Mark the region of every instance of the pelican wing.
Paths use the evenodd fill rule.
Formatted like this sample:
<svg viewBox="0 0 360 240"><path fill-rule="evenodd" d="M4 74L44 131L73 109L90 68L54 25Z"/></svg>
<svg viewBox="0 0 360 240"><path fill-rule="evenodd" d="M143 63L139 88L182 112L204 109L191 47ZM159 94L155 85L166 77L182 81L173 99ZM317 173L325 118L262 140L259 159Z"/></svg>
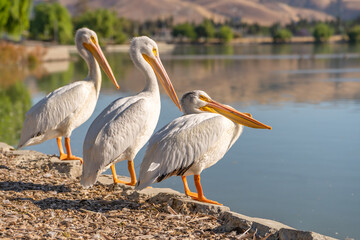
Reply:
<svg viewBox="0 0 360 240"><path fill-rule="evenodd" d="M27 112L23 126L19 147L30 145L42 142L43 141L35 142L31 140L34 138L46 134L48 131L56 129L58 125L62 123L67 117L75 112L78 108L84 104L90 92L90 85L83 81L78 81L59 88L49 94L37 103Z"/></svg>
<svg viewBox="0 0 360 240"><path fill-rule="evenodd" d="M83 149L84 164L81 182L82 186L90 186L95 183L98 176L105 168L110 166L124 152L131 146L135 144L134 143L147 124L147 118L148 111L144 110L148 107L146 101L142 98L136 98L130 97L117 100L112 103L94 120L89 129L85 138Z"/></svg>
<svg viewBox="0 0 360 240"><path fill-rule="evenodd" d="M219 137L224 132L223 125L218 122L224 117L211 113L196 114L185 115L174 120L167 125L152 136L149 142L143 161L141 165L139 179L137 189L142 189L154 182L159 182L173 175L182 175L202 156L212 147L216 144Z"/></svg>

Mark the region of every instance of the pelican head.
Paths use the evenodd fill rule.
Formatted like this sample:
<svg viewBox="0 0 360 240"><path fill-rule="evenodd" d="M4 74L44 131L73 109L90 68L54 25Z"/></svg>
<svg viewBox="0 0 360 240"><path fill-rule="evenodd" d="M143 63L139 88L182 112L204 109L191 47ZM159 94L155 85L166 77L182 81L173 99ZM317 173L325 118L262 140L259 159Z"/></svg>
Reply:
<svg viewBox="0 0 360 240"><path fill-rule="evenodd" d="M136 37L131 41L130 50L130 56L135 65L142 70L147 74L150 75L150 71L154 71L157 77L163 86L166 92L172 100L178 107L181 112L181 107L177 96L171 82L165 69L160 59L159 52L157 44L153 40L145 36L140 37Z"/></svg>
<svg viewBox="0 0 360 240"><path fill-rule="evenodd" d="M272 129L271 127L264 124L252 118L251 114L245 113L240 112L233 108L227 105L222 104L211 99L208 94L201 90L196 90L185 93L181 99L181 104L184 114L191 114L205 112L210 112L219 114L237 123L248 127L257 128L268 129Z"/></svg>
<svg viewBox="0 0 360 240"><path fill-rule="evenodd" d="M118 90L119 86L111 69L99 45L97 36L95 32L87 28L81 28L77 30L75 37L75 41L78 51L83 58L84 58L88 63L92 55L94 57L108 77L112 80Z"/></svg>

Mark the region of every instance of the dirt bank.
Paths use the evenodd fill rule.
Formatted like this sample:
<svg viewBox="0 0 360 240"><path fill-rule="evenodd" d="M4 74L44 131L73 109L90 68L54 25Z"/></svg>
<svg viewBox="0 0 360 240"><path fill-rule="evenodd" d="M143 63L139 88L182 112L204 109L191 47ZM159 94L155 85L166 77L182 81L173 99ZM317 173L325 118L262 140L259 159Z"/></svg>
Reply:
<svg viewBox="0 0 360 240"><path fill-rule="evenodd" d="M252 218L236 213L231 212L228 207L198 203L171 189L148 188L138 193L131 187L119 184L113 186L111 176L102 176L99 182L91 188L85 189L80 186L78 177L82 166L76 161L61 161L55 156L47 155L33 151L22 150L18 151L0 142L0 239L46 239L50 238L59 239L263 239L267 237L271 239L332 239L312 232L298 231L280 223L269 220Z"/></svg>

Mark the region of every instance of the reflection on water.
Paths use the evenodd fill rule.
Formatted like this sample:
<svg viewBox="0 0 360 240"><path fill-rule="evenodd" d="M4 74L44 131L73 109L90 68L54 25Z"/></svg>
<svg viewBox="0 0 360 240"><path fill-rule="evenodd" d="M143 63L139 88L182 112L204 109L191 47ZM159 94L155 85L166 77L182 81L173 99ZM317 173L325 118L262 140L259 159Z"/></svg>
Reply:
<svg viewBox="0 0 360 240"><path fill-rule="evenodd" d="M360 68L346 68L342 69L342 68L340 69L315 69L297 70L280 71L277 73L282 74L314 74L329 73L333 74L340 73L358 73L360 72Z"/></svg>
<svg viewBox="0 0 360 240"><path fill-rule="evenodd" d="M237 46L177 46L173 53L164 53L160 55L179 95L191 89L203 89L216 99L226 102L240 102L244 104L250 104L254 102L265 104L275 104L289 101L302 102L319 102L355 98L359 93L359 86L357 81L324 81L328 79L359 79L358 75L360 63L360 47L355 45L319 45L306 44L302 45L279 45ZM144 83L143 76L132 64L127 53L118 53L114 54L106 54L120 84L120 91L127 92L134 92L141 91ZM86 64L81 60L75 63L76 72L86 72ZM105 78L102 88L112 91L110 82ZM82 79L79 74L76 79ZM303 56L314 56L307 58Z"/></svg>
<svg viewBox="0 0 360 240"><path fill-rule="evenodd" d="M249 46L231 47L233 54L241 53L246 55L219 55L224 48L223 46L189 46L181 46L175 49L173 54L166 53L161 55L164 64L179 95L191 89L203 89L216 99L226 102L240 102L246 105L256 102L262 104L276 104L289 101L298 102L317 102L356 98L359 94L359 82L354 80L359 79L360 63L360 48L346 45L329 45L325 47L317 47L310 45L285 45L285 47L264 45L253 47ZM107 54L110 58L110 63L118 74L123 74L116 76L120 84L120 90L127 92L136 92L141 90L143 86L143 76L131 63L127 54ZM287 55L279 58L279 55L268 55L274 52L279 52L278 48L287 49ZM320 57L303 58L298 54L307 55L313 55L318 53L327 54ZM187 53L203 55L179 55ZM354 79L351 81L344 81L340 79ZM344 54L349 55L353 56L345 58ZM288 58L290 54L297 57ZM330 82L325 79L332 79Z"/></svg>
<svg viewBox="0 0 360 240"><path fill-rule="evenodd" d="M317 45L311 44L288 44L270 45L264 44L262 45L243 45L239 46L227 45L216 46L216 45L211 46L197 45L178 45L174 50L173 55L239 55L279 55L308 54L312 55L327 54L356 53L360 53L360 45L336 44L321 44ZM161 48L160 51L161 54Z"/></svg>
<svg viewBox="0 0 360 240"><path fill-rule="evenodd" d="M24 120L25 114L31 106L31 98L28 90L24 83L19 81L8 87L5 89L0 89L0 137L0 141L2 141L12 145L17 145L19 140L22 126Z"/></svg>
<svg viewBox="0 0 360 240"><path fill-rule="evenodd" d="M230 206L232 210L252 216L269 218L284 222L296 228L315 231L339 238L351 237L360 239L360 218L360 173L359 154L360 130L357 126L360 118L360 46L344 45L339 44L327 45L297 44L299 45L215 46L177 46L172 53L160 51L161 58L179 96L192 89L202 89L215 99L232 105L241 111L252 113L259 120L267 123L273 127L273 131L258 131L247 128L223 160L203 173L203 185L208 197ZM25 109L29 109L29 90L32 95L33 104L50 91L75 80L83 79L87 73L87 67L82 58L70 63L66 71L50 73L41 77L27 77L24 82L19 82L0 91L0 108L1 130L0 141L6 141L16 145ZM102 91L92 118L73 132L72 141L74 154L81 156L83 139L92 120L111 102L117 97L129 95L142 89L144 85L144 77L132 64L127 53L105 53L120 85L120 92L115 91L110 80L103 76ZM162 110L157 129L164 125L181 114L169 99L163 94L162 101ZM58 154L55 140L28 148L46 153ZM183 192L180 178L173 177L159 185L163 187L171 187ZM117 165L119 174L128 175L125 161ZM134 161L138 171L144 152L143 148ZM18 122L12 121L16 114L20 116ZM16 113L8 113L14 104Z"/></svg>
<svg viewBox="0 0 360 240"><path fill-rule="evenodd" d="M74 64L69 64L68 68L66 71L60 72L55 72L51 74L47 74L40 78L38 80L36 84L37 86L39 91L46 93L48 93L58 88L67 84L71 83L74 75ZM81 79L80 77L79 80Z"/></svg>

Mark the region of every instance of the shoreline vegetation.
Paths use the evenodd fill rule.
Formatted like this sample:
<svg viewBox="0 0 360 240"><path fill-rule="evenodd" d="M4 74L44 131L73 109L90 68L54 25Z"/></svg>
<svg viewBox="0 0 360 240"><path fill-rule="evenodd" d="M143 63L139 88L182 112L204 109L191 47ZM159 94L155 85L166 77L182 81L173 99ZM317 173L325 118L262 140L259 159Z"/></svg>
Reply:
<svg viewBox="0 0 360 240"><path fill-rule="evenodd" d="M297 230L278 222L272 220L250 217L233 212L228 207L196 202L183 194L171 189L161 188L148 188L141 191L134 191L132 187L121 184L114 185L111 176L102 175L93 187L86 189L82 188L79 183L79 176L81 172L81 164L77 161L60 161L56 155L48 155L28 150L16 150L5 143L0 143L0 157L1 161L0 174L0 229L0 237L4 239L22 238L31 239L49 238L54 239L167 239L260 239L315 239L330 240L335 239L314 232Z"/></svg>
<svg viewBox="0 0 360 240"><path fill-rule="evenodd" d="M20 45L25 47L30 52L36 49L42 49L42 55L38 55L39 59L36 59L36 62L43 63L48 62L67 61L71 59L71 54L76 53L76 49L74 45L60 45L52 43L51 44L40 41L26 41L20 44ZM270 45L274 44L271 37L249 37L245 38L241 38L232 40L228 45L230 46L241 45L270 44ZM170 52L178 45L200 45L204 44L209 45L217 45L220 43L216 41L205 42L207 43L181 42L163 42L159 41L158 46L162 53L166 52ZM103 51L110 52L120 52L127 53L129 50L129 43L123 44L111 44L105 46ZM310 37L293 37L292 41L285 43L290 45L301 44L315 44L314 38ZM339 35L329 37L328 43L334 44L339 43L347 43L343 36ZM16 42L15 45L19 45Z"/></svg>
<svg viewBox="0 0 360 240"><path fill-rule="evenodd" d="M22 49L25 48L29 54L29 58L36 64L35 66L39 63L55 61L66 61L71 59L71 54L76 53L76 47L73 45L61 45L54 43L45 42L39 41L26 41L19 43L5 43L9 46L20 46ZM240 38L232 40L228 45L232 46L238 45L273 44L277 45L277 43L274 43L271 37L247 37L245 38ZM178 45L216 45L221 44L217 41L201 42L188 42L184 41L180 42L169 42L159 41L158 45L161 52L170 52ZM122 52L127 53L129 49L129 45L128 42L123 44L109 44L104 47L104 51L109 52ZM291 41L286 43L291 45L294 44L316 44L314 39L311 37L293 37ZM343 38L345 37L340 35L336 35L329 38L328 43L344 43L348 42ZM37 53L40 52L41 54Z"/></svg>

